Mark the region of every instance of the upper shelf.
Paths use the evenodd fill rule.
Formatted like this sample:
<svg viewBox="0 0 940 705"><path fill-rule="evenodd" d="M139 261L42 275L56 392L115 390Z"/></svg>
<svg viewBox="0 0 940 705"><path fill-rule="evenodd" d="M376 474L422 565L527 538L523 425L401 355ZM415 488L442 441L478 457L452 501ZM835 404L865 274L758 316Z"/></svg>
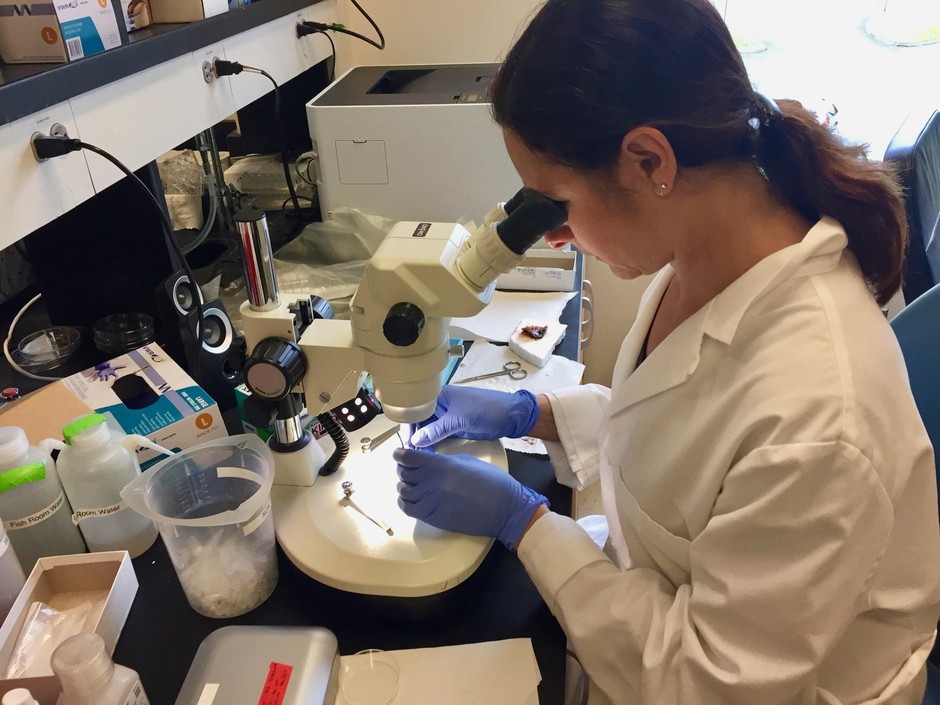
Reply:
<svg viewBox="0 0 940 705"><path fill-rule="evenodd" d="M0 125L6 124L143 70L318 3L324 0L257 0L244 7L193 23L154 25L131 33L129 44L72 62L60 64L0 64Z"/></svg>

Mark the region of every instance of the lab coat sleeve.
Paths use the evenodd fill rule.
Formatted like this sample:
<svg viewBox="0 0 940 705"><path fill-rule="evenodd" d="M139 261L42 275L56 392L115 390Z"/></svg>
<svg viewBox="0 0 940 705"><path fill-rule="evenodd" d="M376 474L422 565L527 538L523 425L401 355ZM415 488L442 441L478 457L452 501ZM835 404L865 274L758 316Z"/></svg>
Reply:
<svg viewBox="0 0 940 705"><path fill-rule="evenodd" d="M600 452L602 441L602 431L610 398L610 390L600 385L590 384L547 392L558 431L560 442L545 441L545 445L555 470L556 478L560 484L580 490L594 482L599 476Z"/></svg>
<svg viewBox="0 0 940 705"><path fill-rule="evenodd" d="M561 623L592 682L612 703L706 705L803 705L832 700L815 685L815 670L859 611L867 610L867 587L887 545L893 519L892 504L868 460L857 449L839 442L768 447L752 452L729 470L707 526L689 544L691 583L674 586L654 568L619 570L570 519L549 513L537 521L521 541L518 554L546 602ZM646 531L663 533L647 539L683 541L645 517Z"/></svg>

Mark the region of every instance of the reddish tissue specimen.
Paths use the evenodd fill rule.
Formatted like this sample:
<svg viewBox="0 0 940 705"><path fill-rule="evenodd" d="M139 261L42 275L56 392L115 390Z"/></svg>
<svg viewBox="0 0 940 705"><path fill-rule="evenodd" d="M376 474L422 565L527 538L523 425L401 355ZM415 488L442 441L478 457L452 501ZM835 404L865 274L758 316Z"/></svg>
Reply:
<svg viewBox="0 0 940 705"><path fill-rule="evenodd" d="M548 329L548 326L531 325L523 327L521 332L523 336L526 336L536 340L544 338L545 335Z"/></svg>

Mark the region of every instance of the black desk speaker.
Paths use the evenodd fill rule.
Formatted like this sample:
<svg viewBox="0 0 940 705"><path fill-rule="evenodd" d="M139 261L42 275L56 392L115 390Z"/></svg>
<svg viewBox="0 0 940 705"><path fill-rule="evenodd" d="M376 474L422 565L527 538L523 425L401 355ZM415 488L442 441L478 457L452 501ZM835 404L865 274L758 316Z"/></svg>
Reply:
<svg viewBox="0 0 940 705"><path fill-rule="evenodd" d="M234 407L236 403L234 389L242 380L243 350L243 338L235 333L221 300L211 300L201 305L203 318L202 343L199 349L198 366L193 358L198 317L195 308L180 319L178 327L180 344L187 363L186 367L196 381L218 404L222 410Z"/></svg>

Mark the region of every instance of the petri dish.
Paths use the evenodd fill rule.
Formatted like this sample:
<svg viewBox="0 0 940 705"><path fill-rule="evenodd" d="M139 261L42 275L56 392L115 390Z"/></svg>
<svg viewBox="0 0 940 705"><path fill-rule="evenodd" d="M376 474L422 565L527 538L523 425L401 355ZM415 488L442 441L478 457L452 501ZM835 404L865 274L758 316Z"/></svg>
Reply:
<svg viewBox="0 0 940 705"><path fill-rule="evenodd" d="M93 341L96 348L104 353L112 355L120 355L136 349L155 340L154 322L152 317L143 313L119 313L104 317L96 321L93 326Z"/></svg>
<svg viewBox="0 0 940 705"><path fill-rule="evenodd" d="M344 659L340 675L340 700L343 705L390 705L394 700L398 692L399 674L399 666L394 657L386 651L370 649L355 654Z"/></svg>
<svg viewBox="0 0 940 705"><path fill-rule="evenodd" d="M31 334L23 338L19 343L16 349L16 362L25 369L32 372L50 370L64 363L77 349L81 340L81 335L78 330L68 327L51 327Z"/></svg>

